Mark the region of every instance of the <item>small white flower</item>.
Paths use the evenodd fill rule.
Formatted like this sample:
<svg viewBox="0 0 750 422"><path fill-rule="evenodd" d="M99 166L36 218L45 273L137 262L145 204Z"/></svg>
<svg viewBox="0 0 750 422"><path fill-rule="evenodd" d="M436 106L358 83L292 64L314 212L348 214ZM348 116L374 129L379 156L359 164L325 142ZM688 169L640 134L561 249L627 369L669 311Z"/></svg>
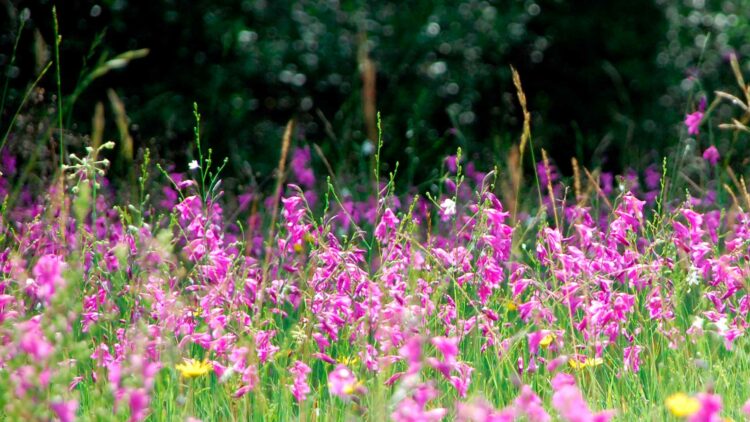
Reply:
<svg viewBox="0 0 750 422"><path fill-rule="evenodd" d="M372 154L375 150L375 147L373 143L369 140L365 140L361 146L363 155L368 156Z"/></svg>
<svg viewBox="0 0 750 422"><path fill-rule="evenodd" d="M699 278L697 270L695 267L691 267L689 272L688 274L687 281L688 285L692 286L700 284L699 283Z"/></svg>
<svg viewBox="0 0 750 422"><path fill-rule="evenodd" d="M197 161L198 160L192 160L189 164L189 169L192 170L196 170L200 168L200 166Z"/></svg>
<svg viewBox="0 0 750 422"><path fill-rule="evenodd" d="M704 319L700 317L696 316L691 326L695 329L697 330L701 330L703 329Z"/></svg>
<svg viewBox="0 0 750 422"><path fill-rule="evenodd" d="M721 334L722 334L729 330L726 317L723 317L714 323L718 331L720 335Z"/></svg>
<svg viewBox="0 0 750 422"><path fill-rule="evenodd" d="M451 199L445 199L440 205L444 215L447 216L451 216L456 214L456 202Z"/></svg>

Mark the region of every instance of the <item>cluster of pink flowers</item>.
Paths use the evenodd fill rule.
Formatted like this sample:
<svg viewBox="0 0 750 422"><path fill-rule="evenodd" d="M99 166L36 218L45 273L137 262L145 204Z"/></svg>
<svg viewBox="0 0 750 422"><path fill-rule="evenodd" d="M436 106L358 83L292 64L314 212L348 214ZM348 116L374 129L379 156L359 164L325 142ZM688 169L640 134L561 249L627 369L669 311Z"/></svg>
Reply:
<svg viewBox="0 0 750 422"><path fill-rule="evenodd" d="M265 200L281 211L269 237L256 213L237 224L225 215L219 184L199 190L200 183L172 173L173 184L157 201L168 210L149 209L150 219L113 206L112 192L105 190L90 204L96 211L72 212L76 199L70 190L65 202L24 197L2 227L18 239L0 252L0 367L5 371L18 404L9 404L9 415L21 414L25 402L43 406L39 417L73 421L82 406L79 390L90 387L110 397L116 411L136 422L148 417L159 372L173 371L184 356L203 363L182 377L212 375L236 400L265 387L271 377L280 377L285 393L301 406L320 393L343 405L359 404L372 388L388 388L392 395L388 415L396 421L435 421L453 417L465 421L552 420L551 410L566 421L609 421L616 412L592 410L573 374L606 363L618 377L639 372L655 352L643 333L656 334L674 349L711 333L729 350L746 333L750 298L744 285L750 271L750 215L738 211L723 216L704 201L664 205L676 214L655 231L649 221L650 205L656 204L661 174L650 168L642 192L637 174L626 177L622 195L614 199L612 178L603 176L598 191L612 199L612 209L587 207L562 199L562 186L556 170L540 165L548 214L511 216L488 186L487 175L466 165L467 180L460 182L458 157L448 158L444 193L433 202L415 195L344 195L322 216L315 216L310 149L293 152L291 181L282 197ZM498 409L480 397L492 396L486 376L471 349L509 364L518 380L516 399ZM722 403L706 392L699 414L718 415ZM260 201L259 193L238 197L239 209L249 209L247 201ZM705 318L710 324L679 325L686 317ZM558 227L551 226L553 206L560 208ZM719 154L707 151L707 160L715 164ZM677 306L689 296L692 308ZM699 117L688 123L696 134ZM548 384L528 382L538 375ZM47 198L57 198L54 185Z"/></svg>

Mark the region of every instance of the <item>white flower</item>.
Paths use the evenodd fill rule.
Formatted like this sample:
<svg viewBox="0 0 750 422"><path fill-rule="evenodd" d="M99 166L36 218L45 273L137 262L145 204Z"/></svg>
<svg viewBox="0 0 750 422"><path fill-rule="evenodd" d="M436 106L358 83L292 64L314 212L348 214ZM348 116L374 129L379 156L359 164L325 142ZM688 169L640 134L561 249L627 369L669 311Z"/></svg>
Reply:
<svg viewBox="0 0 750 422"><path fill-rule="evenodd" d="M369 140L365 140L362 145L362 151L363 155L368 156L372 154L375 150L375 147L373 143Z"/></svg>
<svg viewBox="0 0 750 422"><path fill-rule="evenodd" d="M200 168L200 166L197 161L198 160L192 160L188 165L190 170L196 170Z"/></svg>
<svg viewBox="0 0 750 422"><path fill-rule="evenodd" d="M441 208L443 212L444 216L448 217L456 214L456 202L451 199L445 199L440 205Z"/></svg>
<svg viewBox="0 0 750 422"><path fill-rule="evenodd" d="M687 281L689 286L698 285L699 281L697 269L693 266L692 266L688 274Z"/></svg>
<svg viewBox="0 0 750 422"><path fill-rule="evenodd" d="M702 330L704 322L704 319L700 317L696 316L691 326L693 328L697 330Z"/></svg>
<svg viewBox="0 0 750 422"><path fill-rule="evenodd" d="M728 331L728 326L726 317L723 317L714 323L720 335Z"/></svg>

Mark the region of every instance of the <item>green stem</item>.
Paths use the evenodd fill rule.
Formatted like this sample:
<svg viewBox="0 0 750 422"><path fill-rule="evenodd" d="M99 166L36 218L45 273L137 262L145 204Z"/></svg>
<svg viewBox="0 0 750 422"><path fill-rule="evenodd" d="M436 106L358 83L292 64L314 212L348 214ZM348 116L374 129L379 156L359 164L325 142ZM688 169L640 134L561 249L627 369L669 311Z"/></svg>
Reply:
<svg viewBox="0 0 750 422"><path fill-rule="evenodd" d="M59 47L61 42L61 37L59 34L59 28L56 10L56 6L52 7L54 25L55 49L56 80L57 86L58 117L59 135L59 165L62 177L64 151L63 128L63 115L62 102L61 77Z"/></svg>

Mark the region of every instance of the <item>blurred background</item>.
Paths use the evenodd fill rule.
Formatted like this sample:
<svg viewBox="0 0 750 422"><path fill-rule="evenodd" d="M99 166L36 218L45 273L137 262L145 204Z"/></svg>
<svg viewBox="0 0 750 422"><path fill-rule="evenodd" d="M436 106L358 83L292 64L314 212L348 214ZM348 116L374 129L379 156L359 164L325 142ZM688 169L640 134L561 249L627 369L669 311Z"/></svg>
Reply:
<svg viewBox="0 0 750 422"><path fill-rule="evenodd" d="M358 172L368 167L377 135L375 111L382 113L384 170L392 170L399 161L399 177L417 186L438 174L443 158L461 147L465 156L487 167L505 159L510 146L518 142L522 121L509 66L514 65L520 73L531 111L534 146L546 148L565 173L573 155L584 165L611 170L657 162L684 135L683 114L696 108L699 97L721 87L734 86L728 56L734 51L746 65L750 56L750 0L623 0L589 1L536 0L372 1L324 0L238 0L57 1L66 130L81 134L91 133L97 103L103 103L106 122L104 140L130 137L136 155L147 146L158 157L183 165L192 158L193 101L201 108L203 138L218 158L229 157L226 173L237 178L270 176L278 161L283 128L290 118L296 119L295 146L318 145L335 172ZM7 99L2 111L3 130L30 83L53 54L53 2L0 0L0 68L7 79ZM37 113L52 113L56 88L53 70L39 82L45 90L36 101ZM118 106L127 115L127 135L115 123ZM313 163L322 169L320 157L313 152ZM24 147L10 139L10 148ZM13 45L19 40L13 63Z"/></svg>

